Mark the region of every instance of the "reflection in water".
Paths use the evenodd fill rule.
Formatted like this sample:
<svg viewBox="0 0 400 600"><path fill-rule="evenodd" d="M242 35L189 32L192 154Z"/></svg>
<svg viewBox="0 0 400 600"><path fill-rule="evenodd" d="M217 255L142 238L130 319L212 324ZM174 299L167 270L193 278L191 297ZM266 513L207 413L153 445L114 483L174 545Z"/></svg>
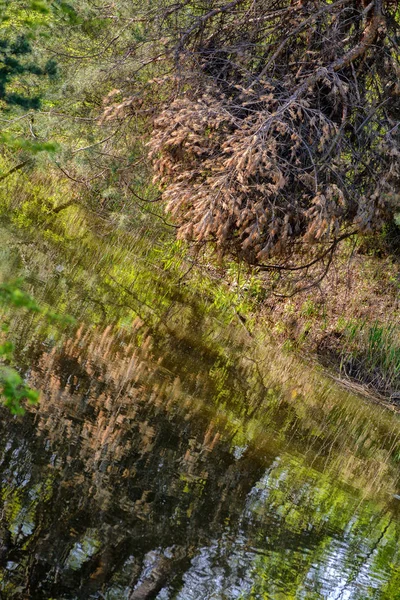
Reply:
<svg viewBox="0 0 400 600"><path fill-rule="evenodd" d="M185 600L226 599L391 599L400 597L399 502L394 496L397 490L400 426L395 416L324 387L313 393L296 380L281 390L273 385L272 360L260 363L244 359L233 364L220 353L189 345L183 336L154 335L137 319L128 332L110 327L100 330L81 328L59 348L46 339L33 341L19 352L30 366L30 382L43 391L40 405L20 420L3 415L0 425L3 442L1 450L2 505L0 561L2 598L80 598ZM21 321L20 336L30 326Z"/></svg>
<svg viewBox="0 0 400 600"><path fill-rule="evenodd" d="M22 272L32 284L35 297L57 311L70 312L85 323L119 323L114 327L80 327L71 337L56 345L53 329L31 315L14 319L10 328L16 337L19 365L24 365L31 384L42 391L40 405L18 420L2 411L0 462L2 504L0 522L0 597L7 599L123 599L194 600L257 599L392 600L400 597L399 500L400 425L397 416L333 388L326 380L260 342L224 325L221 308L214 319L205 299L211 292L202 282L203 295L192 293L202 286L183 286L181 269L171 261L161 269L156 240L148 240L144 225L137 236L119 231L81 211L49 217L41 230L25 226L21 235L7 222L19 223L19 210L16 206L4 216L1 274L4 278Z"/></svg>

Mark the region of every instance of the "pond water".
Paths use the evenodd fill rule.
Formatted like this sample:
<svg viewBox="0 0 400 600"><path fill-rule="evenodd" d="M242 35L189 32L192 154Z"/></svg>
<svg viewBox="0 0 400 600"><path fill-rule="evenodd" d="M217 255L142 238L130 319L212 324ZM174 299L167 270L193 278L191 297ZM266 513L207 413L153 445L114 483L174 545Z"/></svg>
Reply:
<svg viewBox="0 0 400 600"><path fill-rule="evenodd" d="M197 299L166 283L170 274L156 265L140 268L134 244L123 252L101 233L89 243L78 227L76 237L59 245L56 238L25 231L22 237L6 222L2 238L8 241L2 257L3 277L22 272L39 301L76 316L77 324L60 334L34 314L8 315L17 350L17 359L33 387L41 391L41 402L22 417L13 417L2 409L0 456L1 491L0 596L6 599L156 599L161 600L302 599L355 600L400 598L400 501L399 496L400 422L397 415L334 387L321 373L268 345L263 337L249 335L238 320L231 323L201 309ZM127 264L135 268L127 285ZM109 256L98 248L103 243L109 246Z"/></svg>

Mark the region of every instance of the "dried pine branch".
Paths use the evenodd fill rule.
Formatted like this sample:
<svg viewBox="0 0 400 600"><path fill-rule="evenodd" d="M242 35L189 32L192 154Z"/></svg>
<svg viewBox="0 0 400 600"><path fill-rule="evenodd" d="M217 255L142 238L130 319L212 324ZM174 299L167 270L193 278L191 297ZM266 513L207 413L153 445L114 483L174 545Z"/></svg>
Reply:
<svg viewBox="0 0 400 600"><path fill-rule="evenodd" d="M237 0L228 4L206 2L202 11L170 38L177 65L173 78L179 81L178 94L155 119L150 146L150 153L167 208L178 226L179 237L200 242L213 239L221 252L234 254L252 264L267 265L272 255L283 255L289 268L297 269L296 262L301 254L315 251L315 260L326 255L323 245L332 244L354 232L377 230L391 218L399 203L399 140L400 68L396 32L400 18L395 2L376 0L369 3L355 0L333 2Z"/></svg>

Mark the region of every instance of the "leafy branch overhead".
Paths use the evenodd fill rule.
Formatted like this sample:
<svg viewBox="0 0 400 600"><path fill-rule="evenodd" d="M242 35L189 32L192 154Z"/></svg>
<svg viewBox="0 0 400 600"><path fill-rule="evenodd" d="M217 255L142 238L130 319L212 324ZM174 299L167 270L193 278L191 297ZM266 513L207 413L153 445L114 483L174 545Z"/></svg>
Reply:
<svg viewBox="0 0 400 600"><path fill-rule="evenodd" d="M271 256L283 256L287 262L311 251L326 256L325 248L348 234L376 231L385 223L391 223L400 205L399 119L400 115L399 9L396 2L347 0L333 2L309 1L237 0L225 4L218 1L200 3L191 17L187 6L174 8L174 17L181 11L181 28L176 28L166 10L162 22L175 70L165 81L175 93L155 119L150 145L150 153L167 208L179 226L178 237L199 242L214 241L222 253L234 254L252 264L267 265Z"/></svg>

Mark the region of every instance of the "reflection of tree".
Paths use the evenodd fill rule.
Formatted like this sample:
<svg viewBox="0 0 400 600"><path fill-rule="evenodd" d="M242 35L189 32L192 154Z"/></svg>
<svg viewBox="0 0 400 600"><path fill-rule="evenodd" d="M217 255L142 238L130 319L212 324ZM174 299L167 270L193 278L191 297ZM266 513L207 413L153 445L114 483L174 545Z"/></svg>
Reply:
<svg viewBox="0 0 400 600"><path fill-rule="evenodd" d="M165 584L177 591L189 581L197 558L217 543L218 553L211 559L237 579L250 576L249 589L256 599L272 581L295 594L312 576L318 588L325 574L311 570L314 564L324 565L336 543L345 543L348 550L343 562L355 581L366 557L381 571L380 554L382 547L391 561L397 530L393 523L379 538L385 516L381 516L373 504L362 502L360 496L333 482L331 477L281 453L290 439L290 448L304 448L316 466L329 461L335 473L348 431L338 427L327 411L313 417L320 433L319 442L309 442L310 427L306 417L302 422L294 400L260 402L265 391L260 385L257 393L250 394L251 371L233 370L219 356L195 362L186 345L171 339L163 345L148 335L137 320L130 335L107 328L99 332L81 329L59 349L34 349L30 376L33 384L44 389L40 407L20 422L0 423L5 444L2 451L0 470L3 483L2 542L0 549L3 571L2 591L6 598L96 598L114 590L114 597L153 598ZM358 461L372 470L374 464L362 445ZM264 434L248 430L257 417ZM273 439L274 429L285 433L281 440ZM228 562L237 555L240 569ZM240 406L241 394L245 399L249 406ZM253 403L260 407L260 413L254 414ZM371 438L373 454L378 440ZM213 404L218 397L219 414ZM232 444L243 446L232 452ZM278 452L282 460L273 462Z"/></svg>
<svg viewBox="0 0 400 600"><path fill-rule="evenodd" d="M241 503L259 474L259 461L245 459L241 478L238 469L230 470L234 460L226 447L219 452L221 460L210 462L209 457L221 443L212 423L194 407L185 414L178 410L177 400L184 396L177 379L167 380L156 363L152 365L148 341L143 343L139 354L130 348L120 354L113 349L113 361L108 362L114 340L106 330L101 338L90 341L79 331L74 341L68 341L60 355L53 350L42 355L38 366L32 373L32 380L38 383L47 382L47 389L35 418L40 438L47 441L49 452L54 452L52 472L54 479L46 498L40 497L36 505L34 531L24 539L24 548L15 548L14 559L21 565L13 576L31 595L81 588L82 598L104 585L132 554L139 566L148 552L159 547L187 548L184 557L192 552L202 536L206 541L212 526L216 532L227 512L228 502ZM77 568L68 567L68 556L89 527L94 530L101 545ZM28 465L18 464L18 471L29 472ZM61 453L59 446L61 440L64 446ZM83 344L87 351L79 352ZM193 422L187 419L192 412Z"/></svg>

